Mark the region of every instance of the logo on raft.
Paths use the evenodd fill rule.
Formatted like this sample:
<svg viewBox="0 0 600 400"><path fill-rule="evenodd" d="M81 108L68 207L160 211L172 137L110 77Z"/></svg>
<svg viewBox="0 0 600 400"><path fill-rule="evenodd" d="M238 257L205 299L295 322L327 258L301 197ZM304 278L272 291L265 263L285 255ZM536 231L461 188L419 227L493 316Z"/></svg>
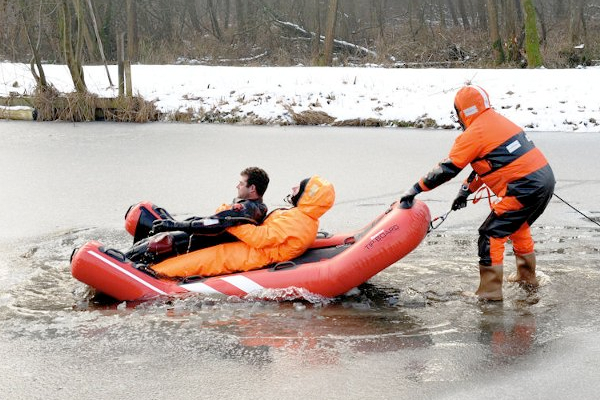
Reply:
<svg viewBox="0 0 600 400"><path fill-rule="evenodd" d="M365 249L367 250L371 250L374 246L376 243L380 242L386 238L389 234L399 229L399 225L394 225L387 229L383 229L372 236L370 242L365 245Z"/></svg>

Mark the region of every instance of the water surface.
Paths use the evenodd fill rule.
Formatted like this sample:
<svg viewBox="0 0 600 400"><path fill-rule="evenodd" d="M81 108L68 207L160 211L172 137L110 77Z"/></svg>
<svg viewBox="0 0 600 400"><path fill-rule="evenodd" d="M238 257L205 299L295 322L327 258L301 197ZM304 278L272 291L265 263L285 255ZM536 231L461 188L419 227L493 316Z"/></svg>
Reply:
<svg viewBox="0 0 600 400"><path fill-rule="evenodd" d="M334 299L314 298L282 303L195 295L136 303L120 303L90 296L89 290L70 276L69 257L74 248L93 238L118 249L128 246L130 239L123 229L123 215L129 204L148 199L181 217L207 214L234 196L240 170L255 164L268 170L272 181L264 199L271 209L283 205L282 199L296 182L317 172L336 185L336 206L322 218L321 228L331 231L350 230L365 225L446 154L457 132L421 130L221 126L217 125L24 123L0 121L0 203L4 212L0 236L0 383L5 399L213 398L220 396L243 398L469 398L595 398L599 387L594 375L599 365L600 229L555 198L533 229L542 286L537 293L529 294L514 284L504 283L505 301L500 304L482 304L467 295L477 286L476 229L490 210L484 201L452 214L415 251L346 296ZM536 133L530 135L551 161L558 180L557 194L599 221L600 180L590 172L597 169L598 134ZM458 180L421 195L435 217L447 211L460 185ZM514 272L511 250L507 251L505 270Z"/></svg>

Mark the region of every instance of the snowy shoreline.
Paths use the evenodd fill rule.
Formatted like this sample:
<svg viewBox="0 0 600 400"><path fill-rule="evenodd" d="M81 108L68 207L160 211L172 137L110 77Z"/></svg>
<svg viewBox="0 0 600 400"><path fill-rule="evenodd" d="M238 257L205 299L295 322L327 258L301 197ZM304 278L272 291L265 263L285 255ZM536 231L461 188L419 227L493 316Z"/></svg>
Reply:
<svg viewBox="0 0 600 400"><path fill-rule="evenodd" d="M322 112L333 118L332 124L355 119L385 121L394 126L402 125L402 122L428 121L438 126L456 126L451 119L453 99L457 89L469 81L483 87L490 95L493 107L528 131L559 131L600 132L600 67L573 69L387 69L375 67L221 67L186 65L132 65L133 92L150 101L154 101L159 111L166 114L185 113L198 117L202 115L216 115L225 120L251 123L257 120L267 124L294 124L292 114L309 110ZM27 64L0 62L0 96L32 94L35 82ZM104 66L84 66L86 83L89 91L102 97L115 97L118 93L117 87L110 87ZM72 92L73 87L67 67L63 65L45 65L44 69L48 80L61 92ZM109 69L113 83L117 81L117 68L112 64Z"/></svg>

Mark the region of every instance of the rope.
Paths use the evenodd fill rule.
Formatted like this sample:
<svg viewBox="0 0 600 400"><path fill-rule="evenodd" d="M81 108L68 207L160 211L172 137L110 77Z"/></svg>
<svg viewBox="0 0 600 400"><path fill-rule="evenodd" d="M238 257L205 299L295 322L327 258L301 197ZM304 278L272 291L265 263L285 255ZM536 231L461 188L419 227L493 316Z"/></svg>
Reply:
<svg viewBox="0 0 600 400"><path fill-rule="evenodd" d="M467 199L467 201L472 201L473 205L483 199L488 199L489 206L492 208L491 198L495 197L485 185L476 192L473 199ZM452 211L452 209L445 213L431 220L429 226L428 233L438 228L447 218ZM562 202L593 223L600 226L600 223L582 212L562 198L555 193L552 194ZM487 191L487 196L482 195L484 191ZM439 220L441 222L434 223Z"/></svg>
<svg viewBox="0 0 600 400"><path fill-rule="evenodd" d="M484 199L488 199L488 203L491 210L492 209L492 205L491 198L495 196L494 194L493 196L490 190L487 186L482 186L475 192L474 197L471 201L475 204L479 202L480 200ZM484 192L486 192L487 190L487 196L484 197Z"/></svg>
<svg viewBox="0 0 600 400"><path fill-rule="evenodd" d="M565 204L586 218L593 223L599 226L600 226L600 223L597 221L588 216L570 204L555 193L553 195L556 197Z"/></svg>

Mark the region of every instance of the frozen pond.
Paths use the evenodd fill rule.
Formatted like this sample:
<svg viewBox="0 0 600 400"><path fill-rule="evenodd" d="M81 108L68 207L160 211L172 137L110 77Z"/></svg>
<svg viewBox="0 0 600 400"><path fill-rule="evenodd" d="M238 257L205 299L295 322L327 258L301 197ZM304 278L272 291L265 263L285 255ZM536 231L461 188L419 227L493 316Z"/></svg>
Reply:
<svg viewBox="0 0 600 400"><path fill-rule="evenodd" d="M73 249L94 238L112 247L125 248L130 241L123 228L123 216L129 205L148 199L181 217L209 214L216 206L233 198L240 170L253 164L265 168L272 178L264 200L273 210L296 182L318 172L336 186L336 206L321 219L321 228L331 232L362 227L446 155L457 132L389 129L262 127L169 124L31 123L0 121L0 204L4 212L0 234L0 386L6 399L216 398L281 399L293 398L500 399L595 399L600 386L596 377L600 362L600 229L555 198L533 228L542 285L537 293L529 296L516 285L504 283L505 301L501 304L480 304L463 293L474 291L478 282L476 229L489 211L485 200L450 215L447 221L429 235L413 253L381 273L351 295L341 298L279 303L194 296L178 299L160 299L139 304L91 300L85 286L71 278L68 259ZM558 181L556 193L595 220L600 220L598 164L599 133L529 133L550 160ZM456 180L419 197L427 203L434 217L447 211L460 183ZM514 271L512 254L507 252L505 270Z"/></svg>

